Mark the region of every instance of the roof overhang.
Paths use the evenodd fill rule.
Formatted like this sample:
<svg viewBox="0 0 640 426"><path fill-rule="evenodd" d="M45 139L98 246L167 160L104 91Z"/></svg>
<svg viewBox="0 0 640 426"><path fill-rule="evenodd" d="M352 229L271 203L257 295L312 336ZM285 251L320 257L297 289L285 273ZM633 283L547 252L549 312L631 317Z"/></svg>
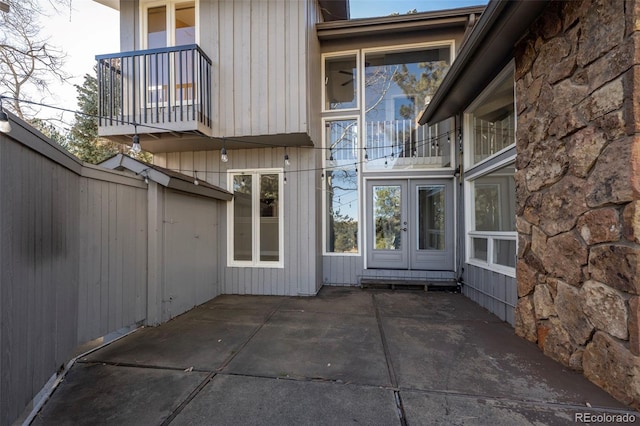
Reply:
<svg viewBox="0 0 640 426"><path fill-rule="evenodd" d="M93 0L98 3L109 7L116 10L120 10L120 0Z"/></svg>
<svg viewBox="0 0 640 426"><path fill-rule="evenodd" d="M382 17L354 19L346 21L339 21L318 23L316 27L318 38L322 40L344 39L359 36L372 36L380 34L386 35L428 29L430 30L455 26L467 26L470 15L480 15L486 7L482 6L469 7L401 15L393 15Z"/></svg>
<svg viewBox="0 0 640 426"><path fill-rule="evenodd" d="M504 0L492 0L487 7L459 51L456 59L427 107L418 119L420 125L436 123L453 116L464 110L513 57L514 44L528 31L529 26L539 15L547 4L549 0L510 1Z"/></svg>
<svg viewBox="0 0 640 426"><path fill-rule="evenodd" d="M348 20L350 17L350 9L349 0L318 0L318 3L325 21L326 22L338 20Z"/></svg>
<svg viewBox="0 0 640 426"><path fill-rule="evenodd" d="M0 1L0 11L3 12L7 13L10 11L10 7L9 4L3 1Z"/></svg>
<svg viewBox="0 0 640 426"><path fill-rule="evenodd" d="M196 185L193 177L186 175L141 161L135 159L123 154L118 154L98 164L102 167L113 170L127 170L136 174L147 178L167 188L193 195L217 199L225 201L229 201L233 198L233 194L219 187L201 181Z"/></svg>

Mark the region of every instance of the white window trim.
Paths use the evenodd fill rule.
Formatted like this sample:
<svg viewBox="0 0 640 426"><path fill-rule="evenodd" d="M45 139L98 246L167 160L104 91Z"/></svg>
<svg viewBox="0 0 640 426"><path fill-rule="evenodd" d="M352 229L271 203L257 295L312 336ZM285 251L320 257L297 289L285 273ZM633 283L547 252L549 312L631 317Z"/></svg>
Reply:
<svg viewBox="0 0 640 426"><path fill-rule="evenodd" d="M346 50L348 51L343 51L331 53L326 53L321 55L322 70L321 73L322 113L326 113L328 114L333 113L344 114L356 112L359 110L361 104L360 75L360 50ZM326 109L326 59L331 58L342 58L350 57L355 55L357 79L356 98L356 107L352 108L336 109Z"/></svg>
<svg viewBox="0 0 640 426"><path fill-rule="evenodd" d="M490 156L476 163L472 163L471 158L472 152L471 147L472 141L473 113L492 93L503 81L510 74L513 76L515 72L515 60L511 60L503 69L468 107L464 112L463 123L465 131L463 133L463 144L464 148L463 155L463 163L466 170L470 170L490 161L494 158L511 149L515 146L515 141L511 144ZM517 118L514 121L514 134L517 134ZM515 101L515 79L514 82L514 115L516 106Z"/></svg>
<svg viewBox="0 0 640 426"><path fill-rule="evenodd" d="M234 260L234 204L233 199L227 204L227 267L234 267L275 268L284 268L284 170L281 168L269 168L267 169L235 169L227 171L227 182L228 190L233 193L233 175L249 175L253 176L252 185L259 181L259 176L267 174L278 174L279 178L279 206L280 212L278 217L279 231L279 261L275 262L271 261L260 261L260 214L259 210L260 204L259 199L260 193L259 189L252 188L252 226L254 231L252 235L252 261L238 261Z"/></svg>
<svg viewBox="0 0 640 426"><path fill-rule="evenodd" d="M497 240L501 241L503 240L516 241L516 248L517 246L517 232L507 232L473 231L469 231L467 234L467 259L466 263L503 274L515 278L516 275L515 268L510 267L496 263L493 261L495 242ZM472 248L471 250L473 238L482 238L487 240L487 261L475 258L471 256ZM517 251L513 254L516 256Z"/></svg>
<svg viewBox="0 0 640 426"><path fill-rule="evenodd" d="M466 242L465 247L465 262L469 264L500 273L514 278L516 273L514 268L498 264L493 262L493 245L495 240L516 240L516 254L518 241L517 236L517 231L475 231L475 200L473 188L474 181L478 178L489 174L494 171L499 169L508 164L514 163L516 156L512 156L496 164L492 167L465 178L464 185L465 212L469 212L465 215ZM487 261L477 259L472 257L472 237L479 237L488 239L487 248Z"/></svg>
<svg viewBox="0 0 640 426"><path fill-rule="evenodd" d="M147 38L148 23L147 18L148 14L147 11L149 8L161 6L167 6L167 23L166 21L168 35L167 46L175 46L175 14L176 4L195 2L195 14L196 26L195 43L199 45L200 33L200 25L199 0L140 0L139 11L140 9L140 35L139 33L141 50L146 50L148 45Z"/></svg>
<svg viewBox="0 0 640 426"><path fill-rule="evenodd" d="M325 179L322 180L322 251L324 256L361 256L363 240L362 235L362 220L363 214L362 191L361 178L362 174L359 168L357 183L358 223L358 237L357 241L358 249L356 253L334 252L327 251L327 189ZM326 145L326 122L349 120L355 120L360 130L360 120L358 115L346 115L344 116L338 116L324 117L322 120L322 145L323 149L322 158L322 172L326 174L327 168L327 161L326 156L328 147ZM359 156L363 157L363 150L359 149L361 141L359 130L358 131L358 139L357 144ZM331 170L339 170L345 167L331 167ZM362 158L358 158L359 165L362 165Z"/></svg>

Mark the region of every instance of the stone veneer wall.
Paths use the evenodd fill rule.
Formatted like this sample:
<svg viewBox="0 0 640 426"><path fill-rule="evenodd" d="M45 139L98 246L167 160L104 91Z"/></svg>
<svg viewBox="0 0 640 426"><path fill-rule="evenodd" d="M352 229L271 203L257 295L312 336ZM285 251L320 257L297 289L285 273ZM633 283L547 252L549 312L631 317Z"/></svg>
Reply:
<svg viewBox="0 0 640 426"><path fill-rule="evenodd" d="M640 6L638 0L584 0L567 2L552 2L516 46L516 100L518 120L516 165L518 250L517 277L519 298L516 310L516 333L537 344L549 356L583 374L624 403L640 408L640 152Z"/></svg>

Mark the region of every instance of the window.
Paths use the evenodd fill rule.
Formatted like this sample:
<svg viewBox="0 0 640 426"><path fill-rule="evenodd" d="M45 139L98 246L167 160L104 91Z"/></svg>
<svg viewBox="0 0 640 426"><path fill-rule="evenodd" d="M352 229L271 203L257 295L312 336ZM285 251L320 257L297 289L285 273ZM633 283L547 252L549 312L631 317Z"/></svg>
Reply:
<svg viewBox="0 0 640 426"><path fill-rule="evenodd" d="M358 107L358 87L357 56L355 52L338 56L325 57L324 68L324 80L325 84L324 101L324 110L335 110L352 109Z"/></svg>
<svg viewBox="0 0 640 426"><path fill-rule="evenodd" d="M434 126L416 126L416 119L419 113L430 100L451 65L451 45L439 46L421 46L390 50L364 52L364 74L363 91L364 97L365 143L370 159L366 166L368 170L399 169L421 167L442 167L450 166L451 141L438 133L444 130Z"/></svg>
<svg viewBox="0 0 640 426"><path fill-rule="evenodd" d="M515 170L513 165L509 165L497 169L469 181L470 207L471 222L468 234L468 259L470 263L486 267L510 274L515 274L516 250L515 207L515 185L514 176Z"/></svg>
<svg viewBox="0 0 640 426"><path fill-rule="evenodd" d="M249 171L229 171L230 190L234 193L234 198L229 207L229 266L283 267L283 257L282 170L253 170Z"/></svg>
<svg viewBox="0 0 640 426"><path fill-rule="evenodd" d="M467 133L469 140L467 145L470 153L466 164L470 167L479 163L515 144L514 84L513 66L508 66L488 87L472 105L466 115L466 126L469 130Z"/></svg>
<svg viewBox="0 0 640 426"><path fill-rule="evenodd" d="M325 237L327 253L358 254L359 208L358 175L357 171L359 158L358 145L358 119L342 119L342 120L325 121L325 144L326 152L324 173L325 195Z"/></svg>

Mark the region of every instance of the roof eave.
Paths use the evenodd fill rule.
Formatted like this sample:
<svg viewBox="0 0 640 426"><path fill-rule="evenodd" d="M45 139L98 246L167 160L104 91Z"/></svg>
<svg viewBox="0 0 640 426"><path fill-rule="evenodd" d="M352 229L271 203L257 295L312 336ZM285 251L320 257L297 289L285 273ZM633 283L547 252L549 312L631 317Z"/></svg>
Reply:
<svg viewBox="0 0 640 426"><path fill-rule="evenodd" d="M513 1L495 0L490 2L460 50L456 59L429 104L419 117L418 122L422 125L429 123L437 123L458 113L468 106L471 102L500 70L511 60L515 43L524 35L530 25L542 11L548 0Z"/></svg>
<svg viewBox="0 0 640 426"><path fill-rule="evenodd" d="M120 9L120 1L118 0L93 0L98 3L106 6L119 11Z"/></svg>
<svg viewBox="0 0 640 426"><path fill-rule="evenodd" d="M485 6L474 6L462 8L451 9L402 15L394 15L382 17L353 19L346 21L337 21L318 23L316 27L318 38L322 40L327 40L343 38L349 38L355 36L369 36L381 33L385 34L424 29L426 27L431 29L441 27L449 27L459 25L467 25L469 15L480 15L483 11Z"/></svg>
<svg viewBox="0 0 640 426"><path fill-rule="evenodd" d="M232 193L216 186L203 182L196 185L192 177L143 162L123 154L118 154L98 164L102 167L109 169L125 169L147 178L167 188L194 195L226 201L230 201L233 197Z"/></svg>

